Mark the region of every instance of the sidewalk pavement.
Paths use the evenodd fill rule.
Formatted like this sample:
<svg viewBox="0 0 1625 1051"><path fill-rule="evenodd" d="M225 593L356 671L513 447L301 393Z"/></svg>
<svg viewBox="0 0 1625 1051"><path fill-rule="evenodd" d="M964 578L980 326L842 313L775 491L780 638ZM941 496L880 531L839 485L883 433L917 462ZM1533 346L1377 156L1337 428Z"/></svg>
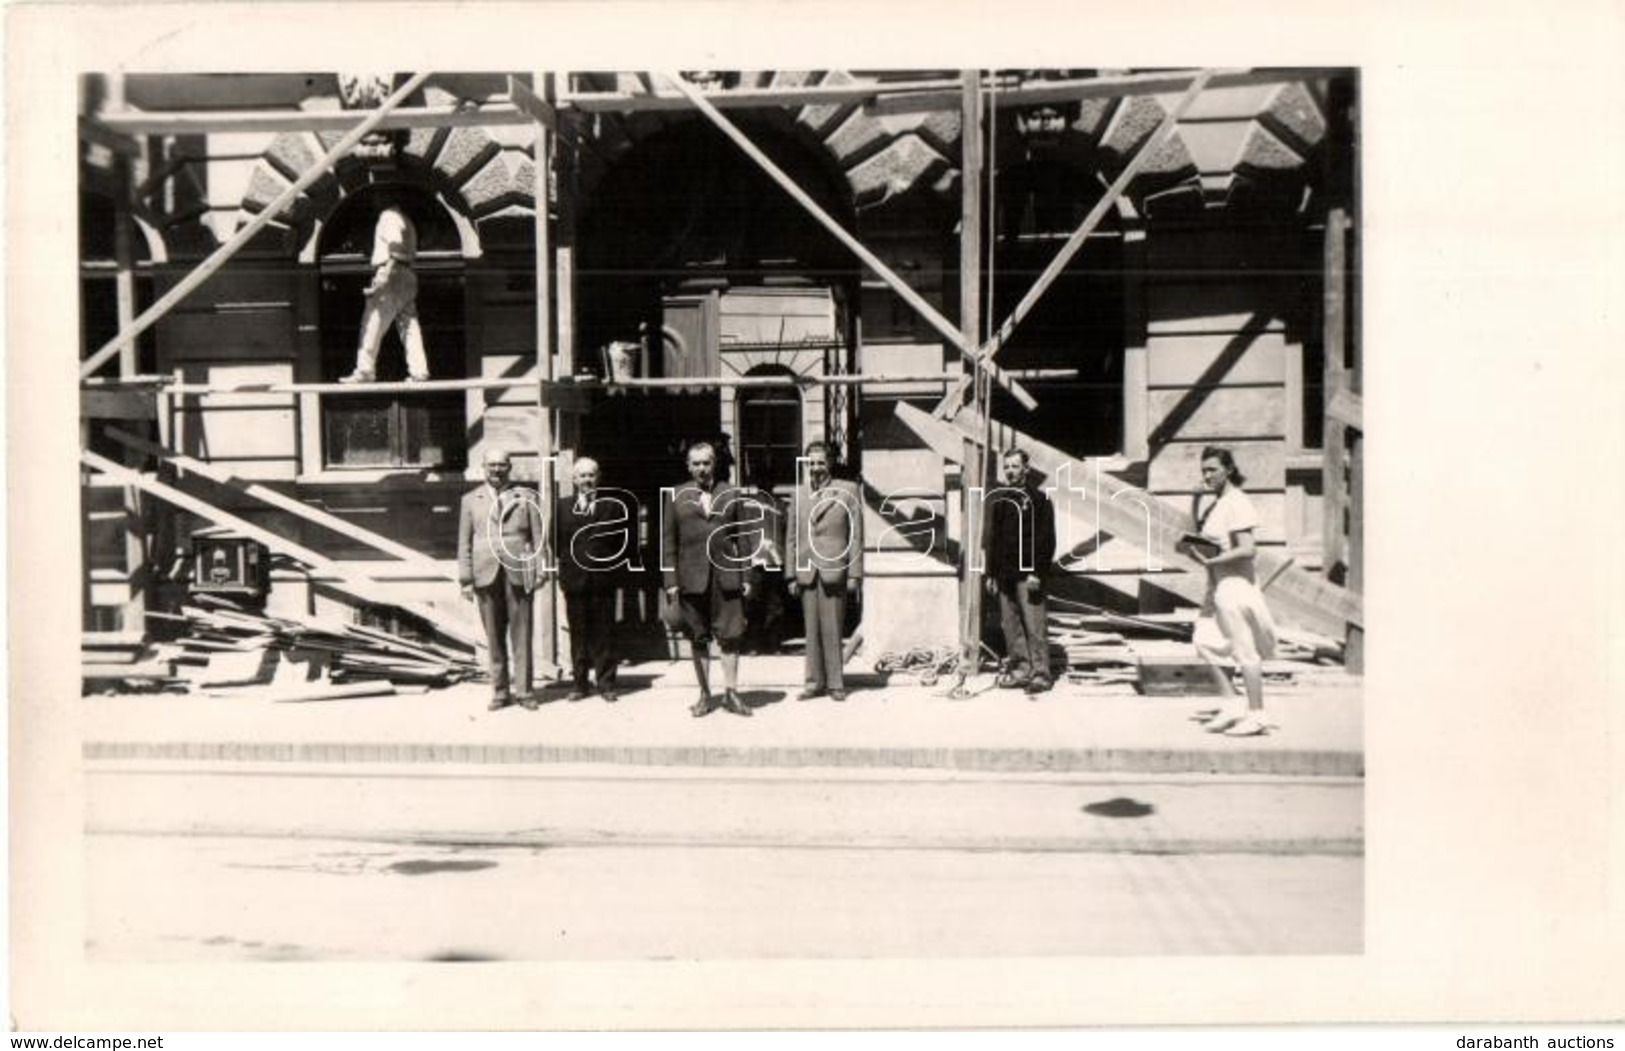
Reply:
<svg viewBox="0 0 1625 1051"><path fill-rule="evenodd" d="M1267 707L1280 728L1266 737L1236 738L1207 733L1189 717L1212 698L1139 696L1132 687L1062 684L1034 700L1017 691L994 689L991 674L970 680L971 698L950 700L948 679L926 687L904 676L848 675L849 700L797 702L802 664L798 657L746 657L741 662L741 696L756 714L748 720L721 709L699 720L687 710L698 694L688 661L623 666L620 703L566 701L567 687L555 684L541 691L542 707L488 712L489 687L472 682L424 693L314 701L278 700L279 686L250 687L207 694L90 695L83 699L83 755L90 760L210 760L231 762L601 764L671 767L855 768L868 770L1253 775L1357 777L1363 775L1361 680L1321 670L1291 686L1267 687Z"/></svg>

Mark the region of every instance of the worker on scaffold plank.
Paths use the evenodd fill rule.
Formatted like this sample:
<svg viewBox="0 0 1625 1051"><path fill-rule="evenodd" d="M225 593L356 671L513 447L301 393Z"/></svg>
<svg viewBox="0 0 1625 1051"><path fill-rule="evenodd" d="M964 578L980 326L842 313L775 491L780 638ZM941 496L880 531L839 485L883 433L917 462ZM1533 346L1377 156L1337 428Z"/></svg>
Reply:
<svg viewBox="0 0 1625 1051"><path fill-rule="evenodd" d="M376 378L377 357L386 327L393 322L404 347L409 382L425 381L430 376L425 347L416 307L417 279L412 267L417 253L417 232L411 220L396 206L388 206L380 213L375 226L373 247L370 262L374 269L373 277L364 293L366 299L354 371L340 379L341 383L373 382Z"/></svg>

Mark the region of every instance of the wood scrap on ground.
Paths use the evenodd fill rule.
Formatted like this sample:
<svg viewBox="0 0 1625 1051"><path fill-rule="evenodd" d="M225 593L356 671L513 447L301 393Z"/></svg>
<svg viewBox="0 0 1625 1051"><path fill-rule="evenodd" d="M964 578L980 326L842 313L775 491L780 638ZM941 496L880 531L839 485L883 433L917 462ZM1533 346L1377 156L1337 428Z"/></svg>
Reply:
<svg viewBox="0 0 1625 1051"><path fill-rule="evenodd" d="M1170 614L1122 614L1060 598L1047 617L1052 669L1070 683L1098 686L1136 685L1145 695L1198 695L1212 692L1219 685L1190 643L1196 614L1192 609ZM1275 685L1308 684L1340 676L1343 671L1343 646L1334 640L1302 629L1280 628L1275 658L1264 663L1265 681Z"/></svg>
<svg viewBox="0 0 1625 1051"><path fill-rule="evenodd" d="M320 700L398 692L381 686L443 687L478 675L482 669L472 653L433 642L406 638L390 632L329 617L270 613L246 608L222 596L198 594L178 614L148 613L153 617L182 624L180 637L152 648L156 662L169 670L172 681L200 689L269 686L278 700Z"/></svg>

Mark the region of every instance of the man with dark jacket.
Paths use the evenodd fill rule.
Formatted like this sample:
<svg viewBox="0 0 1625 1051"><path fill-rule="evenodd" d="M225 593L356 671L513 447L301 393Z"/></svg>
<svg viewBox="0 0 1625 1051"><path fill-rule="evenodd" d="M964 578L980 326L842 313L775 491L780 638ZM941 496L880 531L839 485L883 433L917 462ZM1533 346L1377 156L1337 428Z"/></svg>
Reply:
<svg viewBox="0 0 1625 1051"><path fill-rule="evenodd" d="M573 467L574 499L558 501L555 516L554 542L559 583L563 593L570 632L573 687L568 700L579 701L589 696L589 674L606 703L616 703L616 658L613 651L614 605L616 596L614 571L626 564L634 549L632 510L627 500L599 492L600 465L590 457L577 458Z"/></svg>
<svg viewBox="0 0 1625 1051"><path fill-rule="evenodd" d="M1024 688L1029 695L1041 694L1052 687L1048 654L1045 586L1056 553L1055 509L1046 495L1035 487L1030 477L1028 454L1017 447L1005 452L1000 463L1004 485L989 492L984 503L984 571L988 591L997 597L1006 645L1006 665L996 684L1002 688Z"/></svg>
<svg viewBox="0 0 1625 1051"><path fill-rule="evenodd" d="M747 573L751 552L744 549L743 535L758 521L746 511L747 503L736 488L715 480L717 459L714 447L704 442L691 446L686 457L691 480L678 488L663 490L661 566L667 601L679 610L685 634L691 639L691 653L701 694L690 710L695 717L703 717L720 706L742 717L753 715L737 694L739 648L745 629L743 601L748 589ZM721 652L725 691L720 703L710 691L708 673L710 640L715 639Z"/></svg>

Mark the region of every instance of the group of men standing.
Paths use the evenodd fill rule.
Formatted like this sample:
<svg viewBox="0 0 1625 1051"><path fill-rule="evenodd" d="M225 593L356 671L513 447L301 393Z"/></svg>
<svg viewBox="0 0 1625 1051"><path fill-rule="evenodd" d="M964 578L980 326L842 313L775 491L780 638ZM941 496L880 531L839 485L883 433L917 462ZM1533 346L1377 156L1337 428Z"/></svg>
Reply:
<svg viewBox="0 0 1625 1051"><path fill-rule="evenodd" d="M533 590L555 571L571 630L572 701L587 698L594 684L605 702L617 702L613 573L629 557L633 514L620 498L599 496L599 464L588 457L574 461L572 498L558 501L551 520L554 559L543 559L547 536L540 502L533 492L512 486L510 454L494 447L485 456L486 483L464 496L459 512L458 573L465 595L476 602L488 642L493 711L515 704L534 710L531 610ZM667 617L688 636L700 694L690 711L699 718L721 708L747 718L753 713L738 693L739 652L746 627L744 603L751 586L748 571L760 539L760 520L740 489L718 480L716 448L702 441L687 449L688 481L663 492L660 553ZM789 519L786 554L790 594L801 601L806 637L806 685L797 698L846 700L841 636L848 596L857 592L862 575L862 508L855 485L832 478L829 447L817 441L808 446ZM710 653L713 643L721 655L722 690L712 690Z"/></svg>
<svg viewBox="0 0 1625 1051"><path fill-rule="evenodd" d="M489 645L493 711L517 704L532 710L531 594L541 581L556 571L571 631L572 701L587 698L594 683L604 702L616 702L613 574L632 554L633 511L618 497L600 495L598 463L585 456L574 461L572 498L558 500L550 520L554 558L543 559L547 536L541 504L534 492L512 486L510 456L495 448L485 455L486 483L464 496L460 510L458 550L460 583L477 605ZM717 478L717 451L702 441L686 450L687 482L662 491L660 551L666 622L688 636L699 692L690 714L701 718L720 708L744 718L753 714L738 692L738 673L751 566L761 540L761 519L745 492ZM804 686L796 699L846 701L842 633L848 600L858 592L863 574L863 512L856 484L832 477L830 449L815 441L806 448L788 517L784 564L790 596L800 601L805 632ZM987 586L998 599L1010 657L998 684L1037 694L1050 688L1045 621L1045 581L1055 550L1054 506L1029 480L1026 453L1014 449L1003 457L1003 486L993 494L984 535ZM713 642L720 654L722 689L712 689L710 652Z"/></svg>

